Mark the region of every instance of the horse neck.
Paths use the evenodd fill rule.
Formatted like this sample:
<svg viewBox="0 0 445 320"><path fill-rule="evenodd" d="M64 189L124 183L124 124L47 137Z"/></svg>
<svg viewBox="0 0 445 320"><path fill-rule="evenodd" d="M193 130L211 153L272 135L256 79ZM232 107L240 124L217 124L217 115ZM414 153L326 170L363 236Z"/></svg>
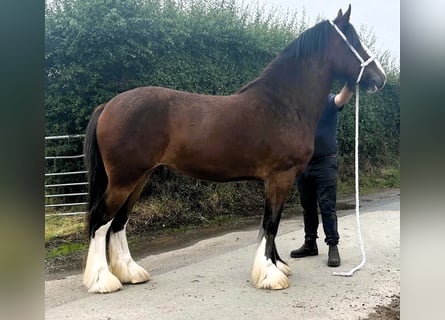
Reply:
<svg viewBox="0 0 445 320"><path fill-rule="evenodd" d="M285 108L290 115L294 113L314 130L325 105L333 79L332 73L326 63L320 57L314 56L310 56L296 62L289 59L278 59L270 64L264 71L261 76L252 82L252 90L257 90L257 94L264 94L269 99Z"/></svg>

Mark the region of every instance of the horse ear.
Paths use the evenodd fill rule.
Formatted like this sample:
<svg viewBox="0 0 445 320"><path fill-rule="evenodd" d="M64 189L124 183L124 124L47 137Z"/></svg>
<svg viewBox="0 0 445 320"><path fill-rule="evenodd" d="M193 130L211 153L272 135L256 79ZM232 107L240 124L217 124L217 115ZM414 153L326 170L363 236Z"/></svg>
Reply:
<svg viewBox="0 0 445 320"><path fill-rule="evenodd" d="M343 14L341 9L340 9L336 18L334 21L338 26L343 25L349 22L351 11L351 6L350 4L347 11L346 11L344 15Z"/></svg>
<svg viewBox="0 0 445 320"><path fill-rule="evenodd" d="M346 12L343 17L344 18L349 22L351 13L351 4L349 4L348 10Z"/></svg>
<svg viewBox="0 0 445 320"><path fill-rule="evenodd" d="M342 11L343 10L339 9L337 16L335 20L336 21L340 19L343 15Z"/></svg>

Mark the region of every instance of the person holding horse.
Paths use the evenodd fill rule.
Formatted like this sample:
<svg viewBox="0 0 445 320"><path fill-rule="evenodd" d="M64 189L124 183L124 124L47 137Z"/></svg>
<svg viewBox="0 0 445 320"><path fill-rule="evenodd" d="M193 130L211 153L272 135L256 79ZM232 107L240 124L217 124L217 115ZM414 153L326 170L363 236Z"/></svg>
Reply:
<svg viewBox="0 0 445 320"><path fill-rule="evenodd" d="M318 238L317 231L319 222L317 203L320 209L321 218L325 235L325 243L329 246L327 266L332 267L336 267L340 266L341 261L338 249L339 236L337 225L336 203L337 187L337 160L336 155L338 147L337 140L338 112L342 110L344 105L348 103L354 92L348 88L352 86L346 84L338 94L329 94L327 103L316 128L314 142L314 152L310 161L302 173L297 176L295 183L299 191L300 198L300 202L303 208L305 239L304 244L298 249L291 251L290 256L293 258L299 258L318 255L318 250L316 239Z"/></svg>

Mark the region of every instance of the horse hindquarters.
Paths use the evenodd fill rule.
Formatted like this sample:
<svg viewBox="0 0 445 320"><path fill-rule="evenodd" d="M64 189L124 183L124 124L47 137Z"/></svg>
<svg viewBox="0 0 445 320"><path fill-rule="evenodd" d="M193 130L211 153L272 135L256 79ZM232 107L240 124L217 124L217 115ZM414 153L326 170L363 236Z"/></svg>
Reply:
<svg viewBox="0 0 445 320"><path fill-rule="evenodd" d="M257 288L266 289L284 289L289 286L288 277L291 273L291 269L288 266L280 257L277 251L275 243L275 238L277 233L283 206L292 187L295 176L294 170L279 174L272 177L265 181L266 197L265 211L262 223L260 242L258 246L252 271L252 277L253 283Z"/></svg>

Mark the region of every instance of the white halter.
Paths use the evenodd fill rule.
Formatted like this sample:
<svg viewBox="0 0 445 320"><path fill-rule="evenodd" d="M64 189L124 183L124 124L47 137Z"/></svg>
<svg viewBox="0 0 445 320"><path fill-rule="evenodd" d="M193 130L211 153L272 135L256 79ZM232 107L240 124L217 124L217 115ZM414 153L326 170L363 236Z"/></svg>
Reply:
<svg viewBox="0 0 445 320"><path fill-rule="evenodd" d="M345 42L360 62L361 69L357 78L356 83L357 84L360 82L365 68L373 61L374 61L376 57L375 55L371 55L369 49L365 46L362 43L362 47L367 51L370 56L370 58L369 59L365 61L356 50L349 42L345 35L343 33L338 27L337 25L330 20L327 21L333 26L336 31Z"/></svg>

